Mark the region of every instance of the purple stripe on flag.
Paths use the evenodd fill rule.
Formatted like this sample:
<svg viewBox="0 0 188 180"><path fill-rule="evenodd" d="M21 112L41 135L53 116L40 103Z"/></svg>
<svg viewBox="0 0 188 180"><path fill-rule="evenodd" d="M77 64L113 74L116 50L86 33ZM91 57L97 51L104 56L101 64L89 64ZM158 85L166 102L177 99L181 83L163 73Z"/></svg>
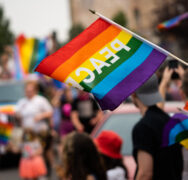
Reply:
<svg viewBox="0 0 188 180"><path fill-rule="evenodd" d="M116 86L109 92L105 95L103 99L99 100L98 98L97 100L103 110L104 110L108 109L113 110L122 102L129 96L139 87L147 80L149 79L151 75L155 72L162 62L165 60L166 57L167 56L162 53L154 49L142 64L138 67L130 74L125 78ZM136 60L135 58L135 62L136 64Z"/></svg>
<svg viewBox="0 0 188 180"><path fill-rule="evenodd" d="M171 118L170 119L167 124L164 128L163 130L162 141L162 147L168 146L169 142L169 135L171 130L174 126L180 122L179 119Z"/></svg>
<svg viewBox="0 0 188 180"><path fill-rule="evenodd" d="M169 136L170 132L172 129L173 128L179 123L188 118L187 117L187 116L183 114L178 113L176 114L172 117L170 119L166 125L165 126L163 130L162 145L162 147L168 146L169 142Z"/></svg>
<svg viewBox="0 0 188 180"><path fill-rule="evenodd" d="M178 113L174 115L173 118L178 119L181 121L182 121L188 118L188 116L184 114L180 113Z"/></svg>

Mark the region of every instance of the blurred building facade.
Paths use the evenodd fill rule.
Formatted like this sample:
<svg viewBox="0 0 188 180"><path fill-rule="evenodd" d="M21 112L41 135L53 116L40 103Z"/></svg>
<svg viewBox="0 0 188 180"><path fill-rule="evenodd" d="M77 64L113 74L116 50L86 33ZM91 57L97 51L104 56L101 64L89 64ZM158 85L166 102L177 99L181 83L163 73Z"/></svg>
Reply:
<svg viewBox="0 0 188 180"><path fill-rule="evenodd" d="M93 9L107 17L111 19L120 11L123 12L127 20L127 27L133 31L153 42L163 46L166 49L180 57L185 58L187 55L187 48L182 48L179 40L177 40L177 37L170 33L163 34L163 36L159 35L157 31L157 24L162 20L158 18L162 9L164 11L165 4L168 8L166 12L170 15L169 18L174 17L173 10L180 14L184 12L178 11L179 7L176 7L177 0L138 0L81 0L70 0L70 5L72 21L73 24L81 24L85 27L87 27L99 17L89 12L88 9Z"/></svg>
<svg viewBox="0 0 188 180"><path fill-rule="evenodd" d="M121 11L124 13L127 20L127 27L139 33L153 41L157 41L153 35L153 33L156 27L153 26L153 22L154 22L156 17L155 12L155 8L160 5L159 1L157 0L149 0L151 1L145 0L101 0L70 0L72 23L75 24L80 23L85 27L89 26L93 21L97 19L97 16L94 15L89 12L88 9L92 9L97 11L107 17L111 19L117 12Z"/></svg>

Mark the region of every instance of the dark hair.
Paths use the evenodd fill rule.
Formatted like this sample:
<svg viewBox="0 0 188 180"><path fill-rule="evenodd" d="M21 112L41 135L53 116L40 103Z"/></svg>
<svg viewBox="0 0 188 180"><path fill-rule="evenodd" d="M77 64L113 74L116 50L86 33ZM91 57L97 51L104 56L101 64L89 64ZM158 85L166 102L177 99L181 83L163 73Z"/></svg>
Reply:
<svg viewBox="0 0 188 180"><path fill-rule="evenodd" d="M71 178L71 180L86 180L86 179L88 175L92 175L96 176L97 180L106 180L106 173L102 164L101 158L91 138L86 133L82 133L74 132L66 136L64 140L63 151L63 177L67 178Z"/></svg>
<svg viewBox="0 0 188 180"><path fill-rule="evenodd" d="M188 97L188 68L185 72L185 73L182 80L182 89L187 99Z"/></svg>
<svg viewBox="0 0 188 180"><path fill-rule="evenodd" d="M125 178L127 178L127 170L123 163L122 158L118 159L110 158L110 157L103 154L101 154L101 155L103 159L104 164L106 171L112 169L116 167L120 167L124 169L123 170L125 171Z"/></svg>

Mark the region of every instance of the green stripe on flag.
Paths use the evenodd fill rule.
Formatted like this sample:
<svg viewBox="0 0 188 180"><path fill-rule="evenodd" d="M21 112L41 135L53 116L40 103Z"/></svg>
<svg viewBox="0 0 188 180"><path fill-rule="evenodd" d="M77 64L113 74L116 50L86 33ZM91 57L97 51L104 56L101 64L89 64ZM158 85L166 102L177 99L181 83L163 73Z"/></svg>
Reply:
<svg viewBox="0 0 188 180"><path fill-rule="evenodd" d="M127 51L123 49L116 53L116 55L120 57L120 59L116 61L116 62L109 67L104 66L102 69L102 73L99 75L97 71L95 69L93 72L95 75L95 80L93 82L89 83L86 84L85 82L81 81L80 84L84 89L84 90L89 92L101 81L109 74L114 70L120 65L124 62L136 52L141 45L143 43L137 39L133 37L132 37L128 43L126 45L131 48L130 51L127 52ZM105 61L106 62L110 64L111 64L110 62L112 59L112 57ZM89 78L89 76L88 75L85 79Z"/></svg>
<svg viewBox="0 0 188 180"><path fill-rule="evenodd" d="M188 138L188 131L184 131L180 133L176 136L176 142L181 142L183 140Z"/></svg>

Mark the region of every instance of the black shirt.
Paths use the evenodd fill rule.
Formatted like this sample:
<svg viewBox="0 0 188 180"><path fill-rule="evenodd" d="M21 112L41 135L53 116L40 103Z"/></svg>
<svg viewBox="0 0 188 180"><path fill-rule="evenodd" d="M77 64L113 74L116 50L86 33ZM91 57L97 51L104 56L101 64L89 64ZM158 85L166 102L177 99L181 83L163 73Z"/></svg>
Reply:
<svg viewBox="0 0 188 180"><path fill-rule="evenodd" d="M94 99L93 99L89 97L90 98L82 100L78 98L73 101L72 106L72 111L77 111L78 113L79 118L80 122L84 125L84 131L90 133L94 127L94 126L90 124L90 120L95 117L97 112L99 109L98 105L97 104Z"/></svg>
<svg viewBox="0 0 188 180"><path fill-rule="evenodd" d="M183 168L183 163L181 147L179 144L175 144L175 145L163 148L161 146L163 129L165 125L168 121L169 120L169 116L164 112L156 106L153 106L149 107L144 116L135 126L133 130L133 154L136 161L137 161L137 154L138 150L142 150L152 155L154 163L153 172L153 180L181 180L181 176Z"/></svg>

